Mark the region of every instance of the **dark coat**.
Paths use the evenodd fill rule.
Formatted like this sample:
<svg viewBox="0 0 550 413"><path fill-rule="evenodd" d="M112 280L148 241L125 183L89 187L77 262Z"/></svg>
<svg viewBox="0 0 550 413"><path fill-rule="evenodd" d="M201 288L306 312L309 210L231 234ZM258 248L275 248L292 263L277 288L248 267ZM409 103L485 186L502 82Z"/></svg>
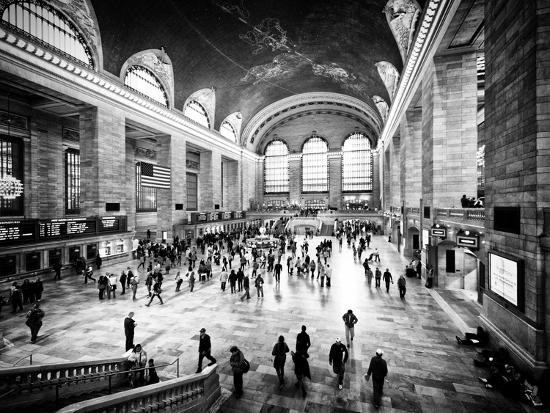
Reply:
<svg viewBox="0 0 550 413"><path fill-rule="evenodd" d="M125 335L127 337L133 337L134 335L135 325L135 321L129 317L126 317L124 321L124 325Z"/></svg>
<svg viewBox="0 0 550 413"><path fill-rule="evenodd" d="M304 331L298 334L296 340L296 350L297 352L301 352L307 354L308 349L311 345L310 338L308 334Z"/></svg>
<svg viewBox="0 0 550 413"><path fill-rule="evenodd" d="M272 351L272 355L275 356L274 361L274 365L275 367L284 365L286 361L286 355L289 351L289 349L286 343L284 342L277 342L274 346Z"/></svg>
<svg viewBox="0 0 550 413"><path fill-rule="evenodd" d="M208 351L210 351L211 347L211 342L210 337L208 334L204 334L203 336L199 338L199 352Z"/></svg>
<svg viewBox="0 0 550 413"><path fill-rule="evenodd" d="M335 366L343 366L347 362L349 355L348 351L345 345L341 343L334 343L331 347L329 355L329 361Z"/></svg>
<svg viewBox="0 0 550 413"><path fill-rule="evenodd" d="M388 372L387 365L386 361L380 356L376 355L371 359L367 375L371 376L371 373L374 380L383 380L386 376Z"/></svg>
<svg viewBox="0 0 550 413"><path fill-rule="evenodd" d="M309 378L311 381L311 375L308 361L304 354L299 352L297 353L291 352L292 358L295 365L295 373L298 378L305 377Z"/></svg>

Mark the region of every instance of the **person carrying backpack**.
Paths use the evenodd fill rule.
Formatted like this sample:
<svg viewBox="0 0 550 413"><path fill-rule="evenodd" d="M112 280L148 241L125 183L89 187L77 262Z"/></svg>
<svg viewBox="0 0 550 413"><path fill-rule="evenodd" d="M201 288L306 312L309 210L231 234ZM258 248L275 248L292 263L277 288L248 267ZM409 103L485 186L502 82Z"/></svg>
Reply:
<svg viewBox="0 0 550 413"><path fill-rule="evenodd" d="M38 333L42 325L42 320L45 314L43 310L39 308L40 306L39 302L36 302L33 307L26 315L26 320L25 324L30 328L31 332L31 343L36 343Z"/></svg>
<svg viewBox="0 0 550 413"><path fill-rule="evenodd" d="M230 363L233 373L234 384L235 390L235 395L238 400L243 394L243 374L249 371L249 364L242 353L237 346L232 346L230 349L231 355L230 359Z"/></svg>

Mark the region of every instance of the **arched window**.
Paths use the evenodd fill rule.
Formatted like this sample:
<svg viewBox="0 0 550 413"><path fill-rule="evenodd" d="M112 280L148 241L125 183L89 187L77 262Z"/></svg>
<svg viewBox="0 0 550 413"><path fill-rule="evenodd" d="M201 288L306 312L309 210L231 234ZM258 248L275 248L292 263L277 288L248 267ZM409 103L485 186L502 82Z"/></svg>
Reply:
<svg viewBox="0 0 550 413"><path fill-rule="evenodd" d="M306 141L303 147L302 156L302 192L324 192L328 191L328 150L327 143L321 138L314 136Z"/></svg>
<svg viewBox="0 0 550 413"><path fill-rule="evenodd" d="M237 134L234 127L229 122L225 121L221 124L220 129L220 131L221 135L230 140L233 142L237 142Z"/></svg>
<svg viewBox="0 0 550 413"><path fill-rule="evenodd" d="M342 150L342 191L372 191L373 181L373 171L371 146L369 138L360 133L354 133L345 140Z"/></svg>
<svg viewBox="0 0 550 413"><path fill-rule="evenodd" d="M144 95L165 106L168 107L168 98L166 92L157 77L148 69L142 66L134 65L127 69L124 80L125 85Z"/></svg>
<svg viewBox="0 0 550 413"><path fill-rule="evenodd" d="M92 54L83 37L78 31L75 25L66 18L63 14L47 3L39 0L31 1L13 1L2 10L2 24L8 25L40 40L63 54L67 55L94 69L94 65Z"/></svg>
<svg viewBox="0 0 550 413"><path fill-rule="evenodd" d="M287 145L283 142L279 140L275 140L268 144L265 151L264 175L265 183L265 193L274 193L289 192L289 153Z"/></svg>
<svg viewBox="0 0 550 413"><path fill-rule="evenodd" d="M192 100L187 105L184 111L184 115L207 128L210 128L210 124L207 113L202 105L196 101Z"/></svg>

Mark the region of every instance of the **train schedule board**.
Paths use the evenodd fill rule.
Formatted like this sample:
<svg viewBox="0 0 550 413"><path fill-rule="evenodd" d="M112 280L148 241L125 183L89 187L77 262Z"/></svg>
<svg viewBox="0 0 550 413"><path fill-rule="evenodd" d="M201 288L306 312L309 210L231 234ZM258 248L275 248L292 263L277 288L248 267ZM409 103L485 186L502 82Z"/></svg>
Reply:
<svg viewBox="0 0 550 413"><path fill-rule="evenodd" d="M39 221L39 239L44 240L66 237L77 236L84 234L95 234L96 230L96 220L87 218L58 218L60 219L42 220Z"/></svg>
<svg viewBox="0 0 550 413"><path fill-rule="evenodd" d="M12 245L22 243L35 241L36 237L36 220L2 220L0 223L0 245Z"/></svg>
<svg viewBox="0 0 550 413"><path fill-rule="evenodd" d="M110 216L106 217L100 217L99 220L99 226L98 231L101 232L119 231L120 229L120 218L116 216Z"/></svg>

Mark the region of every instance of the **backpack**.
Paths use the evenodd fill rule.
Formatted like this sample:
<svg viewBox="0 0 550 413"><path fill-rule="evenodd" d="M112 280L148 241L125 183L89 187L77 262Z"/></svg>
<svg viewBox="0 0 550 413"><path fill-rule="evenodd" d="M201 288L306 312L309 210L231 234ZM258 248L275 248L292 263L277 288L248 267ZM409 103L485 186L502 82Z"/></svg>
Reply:
<svg viewBox="0 0 550 413"><path fill-rule="evenodd" d="M250 364L248 360L246 360L243 356L243 360L241 364L241 369L243 373L247 373L250 369Z"/></svg>

